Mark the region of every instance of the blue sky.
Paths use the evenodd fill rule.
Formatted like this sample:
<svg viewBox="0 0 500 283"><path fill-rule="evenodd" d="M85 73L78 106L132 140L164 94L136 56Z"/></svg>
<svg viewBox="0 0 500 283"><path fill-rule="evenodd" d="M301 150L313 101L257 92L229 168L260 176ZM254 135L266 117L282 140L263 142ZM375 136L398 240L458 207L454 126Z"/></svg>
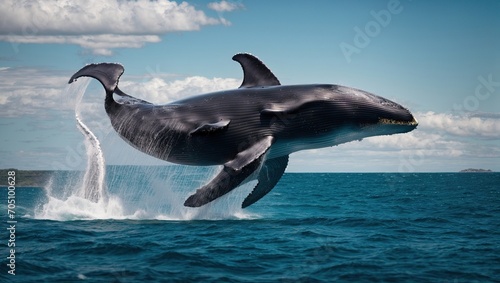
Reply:
<svg viewBox="0 0 500 283"><path fill-rule="evenodd" d="M74 114L75 97L67 97L66 82L75 71L90 62L121 62L126 70L120 82L124 92L157 103L166 103L180 98L205 92L238 87L242 76L241 67L230 59L237 52L249 52L259 57L284 84L332 83L359 88L399 102L410 109L421 123L418 129L408 134L371 138L331 148L301 152L292 155L288 171L385 172L455 171L470 167L500 169L500 1L420 1L414 0L352 1L191 1L180 3L165 1L91 1L69 4L59 1L8 1L0 3L0 143L0 168L43 169L80 169L85 166L82 138L75 125ZM102 104L103 94L98 84L92 81L84 97L82 114L86 123L98 128L108 164L166 164L136 152L111 132Z"/></svg>

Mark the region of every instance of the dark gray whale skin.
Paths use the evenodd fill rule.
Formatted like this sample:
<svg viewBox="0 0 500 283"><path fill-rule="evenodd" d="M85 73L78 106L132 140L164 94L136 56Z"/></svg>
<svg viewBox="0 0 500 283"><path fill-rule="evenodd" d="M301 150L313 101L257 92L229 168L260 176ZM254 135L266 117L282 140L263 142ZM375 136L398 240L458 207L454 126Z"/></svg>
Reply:
<svg viewBox="0 0 500 283"><path fill-rule="evenodd" d="M367 92L345 86L322 84L300 85L282 85L270 70L258 59L250 54L240 53L232 58L241 64L244 72L243 84L237 89L210 93L187 98L164 105L155 105L143 100L127 95L118 88L118 81L124 70L120 64L104 63L87 65L72 76L69 83L83 76L92 77L100 81L106 90L105 109L116 132L133 147L149 155L174 163L199 166L224 165L220 173L186 200L185 206L198 207L211 202L249 180L257 179L258 183L252 192L243 202L242 207L251 205L268 193L277 183L286 169L289 154L301 150L327 147L371 136L404 133L415 129L418 124L410 112L399 104Z"/></svg>

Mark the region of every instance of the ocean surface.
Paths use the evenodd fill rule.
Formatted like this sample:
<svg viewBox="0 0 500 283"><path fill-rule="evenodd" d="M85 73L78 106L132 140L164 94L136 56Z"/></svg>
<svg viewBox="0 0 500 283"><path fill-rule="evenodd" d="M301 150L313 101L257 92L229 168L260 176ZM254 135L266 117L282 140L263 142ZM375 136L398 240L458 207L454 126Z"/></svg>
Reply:
<svg viewBox="0 0 500 283"><path fill-rule="evenodd" d="M241 202L252 188L252 183L237 189L222 199L199 209L182 207L185 198L214 174L217 168L199 170L188 167L119 167L107 166L105 196L96 203L83 198L82 174L73 172L57 172L44 188L17 187L15 191L15 218L8 219L7 188L0 188L2 217L0 282L345 282L500 282L500 173L420 173L416 174L364 173L286 173L272 192L248 209L240 209ZM15 275L10 274L8 241L12 233L8 221L15 220Z"/></svg>

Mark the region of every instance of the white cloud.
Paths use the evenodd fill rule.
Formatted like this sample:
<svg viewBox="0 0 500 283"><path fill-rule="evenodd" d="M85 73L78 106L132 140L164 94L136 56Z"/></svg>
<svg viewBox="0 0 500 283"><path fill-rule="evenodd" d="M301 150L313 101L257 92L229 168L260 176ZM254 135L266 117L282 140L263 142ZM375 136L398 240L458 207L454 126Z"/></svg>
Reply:
<svg viewBox="0 0 500 283"><path fill-rule="evenodd" d="M364 139L370 146L374 146L378 149L403 150L411 149L411 150L424 148L428 148L436 145L442 141L440 135L436 134L427 133L418 129L409 133L392 135L381 136L377 136Z"/></svg>
<svg viewBox="0 0 500 283"><path fill-rule="evenodd" d="M227 25L228 21L223 18L218 19L210 17L186 2L178 3L171 1L150 1L146 0L130 1L113 0L107 1L94 0L80 1L37 0L28 2L12 0L0 1L0 40L14 43L47 43L76 44L97 54L104 55L111 55L113 48L137 48L142 46L146 43L159 42L161 35L171 32L199 30L202 26L222 24Z"/></svg>
<svg viewBox="0 0 500 283"><path fill-rule="evenodd" d="M500 118L492 116L489 118L473 116L459 116L450 114L442 113L427 112L419 115L418 114L419 128L433 130L439 132L445 132L452 135L459 136L479 137L500 139Z"/></svg>
<svg viewBox="0 0 500 283"><path fill-rule="evenodd" d="M23 68L10 68L0 70L0 117L17 117L29 114L37 114L40 109L68 109L70 103L70 99L65 99L62 94L67 81L67 77L55 72L51 72L43 69Z"/></svg>
<svg viewBox="0 0 500 283"><path fill-rule="evenodd" d="M401 156L406 156L415 155L431 157L431 156L450 157L458 157L466 154L468 150L468 145L473 141L462 141L450 139L448 135L441 135L420 130L415 130L413 132L388 136L383 136L371 137L364 140L368 148L373 146L381 151L392 152L396 151Z"/></svg>
<svg viewBox="0 0 500 283"><path fill-rule="evenodd" d="M221 1L219 2L212 2L208 4L208 7L213 10L219 12L229 12L242 8L243 6L242 4L225 1Z"/></svg>
<svg viewBox="0 0 500 283"><path fill-rule="evenodd" d="M162 104L170 102L193 95L217 91L221 90L237 88L241 83L240 79L224 78L209 78L197 76L193 76L178 80L170 81L166 81L161 78L152 78L151 80L144 82L139 82L125 81L120 83L120 88L125 92L142 99L158 104Z"/></svg>
<svg viewBox="0 0 500 283"><path fill-rule="evenodd" d="M156 43L161 41L160 37L156 35L121 35L106 34L102 35L87 35L75 36L77 35L63 36L59 35L53 36L45 35L47 36L36 36L10 35L4 36L0 35L0 41L7 41L16 44L22 43L47 44L71 44L78 45L85 49L91 50L93 54L98 55L109 56L113 54L111 49L118 48L139 48L143 46L147 43Z"/></svg>

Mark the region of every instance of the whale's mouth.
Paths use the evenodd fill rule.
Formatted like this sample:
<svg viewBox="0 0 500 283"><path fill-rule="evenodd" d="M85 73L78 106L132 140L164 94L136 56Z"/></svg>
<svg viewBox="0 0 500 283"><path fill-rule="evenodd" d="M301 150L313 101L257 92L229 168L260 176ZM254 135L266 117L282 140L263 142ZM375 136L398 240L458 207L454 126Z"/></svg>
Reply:
<svg viewBox="0 0 500 283"><path fill-rule="evenodd" d="M414 127L418 126L418 122L413 116L411 121L404 121L391 119L385 118L379 118L378 124L390 125L395 125L410 126L414 126Z"/></svg>

